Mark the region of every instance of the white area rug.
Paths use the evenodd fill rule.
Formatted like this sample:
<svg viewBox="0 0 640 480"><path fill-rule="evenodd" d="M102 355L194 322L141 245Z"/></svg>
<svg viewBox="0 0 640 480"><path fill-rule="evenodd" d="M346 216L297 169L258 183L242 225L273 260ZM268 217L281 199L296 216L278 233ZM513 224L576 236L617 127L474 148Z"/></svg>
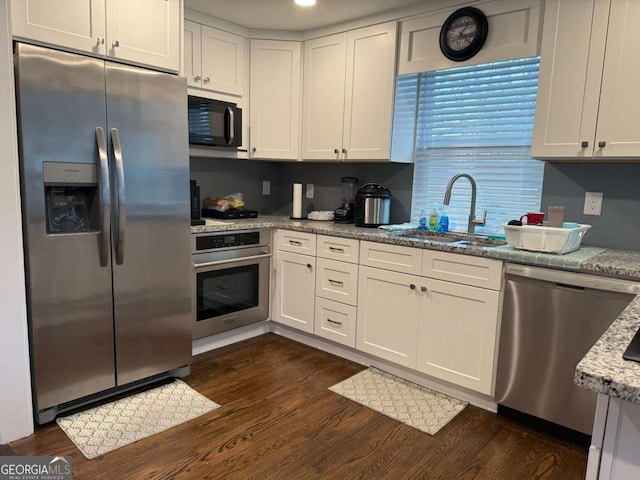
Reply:
<svg viewBox="0 0 640 480"><path fill-rule="evenodd" d="M431 435L436 433L467 406L467 402L459 400L421 386L374 368L369 368L329 388L329 390L385 415Z"/></svg>
<svg viewBox="0 0 640 480"><path fill-rule="evenodd" d="M56 420L58 424L88 460L149 436L163 431L221 407L197 392L180 380L122 399Z"/></svg>

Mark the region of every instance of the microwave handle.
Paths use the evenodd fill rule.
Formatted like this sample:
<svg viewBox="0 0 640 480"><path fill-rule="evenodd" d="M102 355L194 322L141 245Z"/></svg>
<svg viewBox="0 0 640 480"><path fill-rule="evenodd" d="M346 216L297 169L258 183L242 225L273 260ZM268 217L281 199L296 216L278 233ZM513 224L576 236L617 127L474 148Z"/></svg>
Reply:
<svg viewBox="0 0 640 480"><path fill-rule="evenodd" d="M232 145L235 139L235 123L234 112L232 108L230 107L226 107L226 110L228 114L229 138L227 142L228 145Z"/></svg>

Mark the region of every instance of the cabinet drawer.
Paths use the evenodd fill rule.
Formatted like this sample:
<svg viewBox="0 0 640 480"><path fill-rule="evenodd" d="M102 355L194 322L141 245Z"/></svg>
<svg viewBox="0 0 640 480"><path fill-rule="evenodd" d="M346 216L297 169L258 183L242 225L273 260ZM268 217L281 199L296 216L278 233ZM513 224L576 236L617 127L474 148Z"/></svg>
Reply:
<svg viewBox="0 0 640 480"><path fill-rule="evenodd" d="M422 250L414 248L366 241L361 241L360 254L360 264L373 267L405 273L417 274L421 273Z"/></svg>
<svg viewBox="0 0 640 480"><path fill-rule="evenodd" d="M316 234L283 230L278 230L276 236L277 246L278 250L315 256L316 254Z"/></svg>
<svg viewBox="0 0 640 480"><path fill-rule="evenodd" d="M353 348L355 347L356 317L356 307L329 300L324 298L316 297L315 323L314 334L319 336Z"/></svg>
<svg viewBox="0 0 640 480"><path fill-rule="evenodd" d="M426 277L494 290L500 290L502 277L502 262L497 260L458 254L428 250L424 250L422 262L422 275Z"/></svg>
<svg viewBox="0 0 640 480"><path fill-rule="evenodd" d="M357 303L357 287L358 265L321 258L317 258L316 283L316 295L328 299L344 303L355 306Z"/></svg>
<svg viewBox="0 0 640 480"><path fill-rule="evenodd" d="M359 241L354 239L349 239L337 237L321 235L318 235L317 240L317 256L319 257L353 263L358 263L359 253Z"/></svg>

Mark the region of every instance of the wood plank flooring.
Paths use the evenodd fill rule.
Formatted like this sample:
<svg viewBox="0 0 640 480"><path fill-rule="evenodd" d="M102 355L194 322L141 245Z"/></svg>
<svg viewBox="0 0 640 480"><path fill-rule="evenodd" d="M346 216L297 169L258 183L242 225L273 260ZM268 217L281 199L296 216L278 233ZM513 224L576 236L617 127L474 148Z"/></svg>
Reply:
<svg viewBox="0 0 640 480"><path fill-rule="evenodd" d="M34 435L9 444L16 455L72 455L74 479L278 479L466 479L545 479L569 480L585 478L586 449L561 440L470 405L433 437L384 416L328 391L328 387L353 375L365 367L272 334L268 334L195 357L187 384L221 405L219 409L177 427L89 461L75 447L55 423L39 429Z"/></svg>

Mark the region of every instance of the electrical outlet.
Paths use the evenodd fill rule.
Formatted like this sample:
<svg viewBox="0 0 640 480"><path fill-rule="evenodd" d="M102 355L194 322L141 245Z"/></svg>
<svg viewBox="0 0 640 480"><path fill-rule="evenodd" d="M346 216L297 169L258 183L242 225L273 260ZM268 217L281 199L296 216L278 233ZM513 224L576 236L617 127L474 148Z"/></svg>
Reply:
<svg viewBox="0 0 640 480"><path fill-rule="evenodd" d="M312 184L308 183L306 187L306 198L311 199L315 198L314 197L314 184Z"/></svg>
<svg viewBox="0 0 640 480"><path fill-rule="evenodd" d="M270 195L270 181L266 180L262 182L262 194L265 195Z"/></svg>
<svg viewBox="0 0 640 480"><path fill-rule="evenodd" d="M602 204L603 200L603 192L585 192L584 215L593 215L597 216L601 215Z"/></svg>

